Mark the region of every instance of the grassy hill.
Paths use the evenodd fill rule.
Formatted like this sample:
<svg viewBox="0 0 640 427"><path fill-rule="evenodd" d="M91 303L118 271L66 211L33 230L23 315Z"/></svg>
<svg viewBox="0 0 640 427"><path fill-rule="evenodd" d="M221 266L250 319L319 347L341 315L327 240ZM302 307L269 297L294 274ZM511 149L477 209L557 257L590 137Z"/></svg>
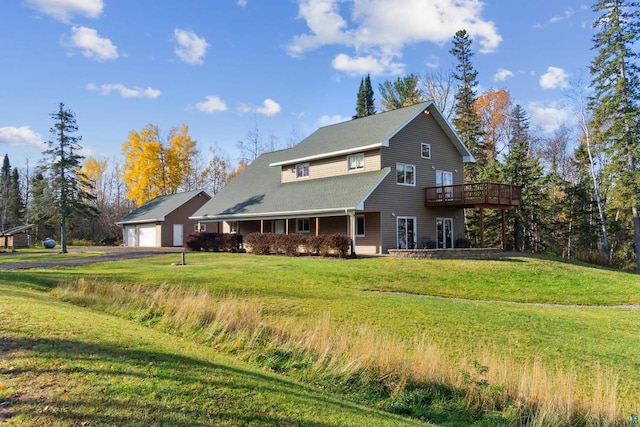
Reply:
<svg viewBox="0 0 640 427"><path fill-rule="evenodd" d="M164 333L168 343L210 354L211 348L268 370L286 374L286 378L315 385L371 407L430 420L439 425L518 425L532 421L540 425L623 425L640 402L638 359L640 315L640 276L544 258L526 257L494 261L470 261L400 260L385 258L334 260L307 258L258 257L249 255L187 253L187 266L176 266L177 254L146 259L54 269L3 273L0 283L14 294L28 293L34 302L55 298L94 308L89 312L59 302L42 304L91 314L72 316L43 315L45 319L59 318L63 332L80 330L79 322L64 318L95 318L114 323L116 330L145 324L147 333ZM343 425L353 411L338 421L326 421L326 409L310 409L309 420L278 410L288 422L310 425ZM238 408L238 424L250 424L260 409ZM39 309L25 305L19 323L33 317ZM195 403L179 403L202 415L203 398ZM116 344L128 348L132 344L106 342L97 345L107 353ZM16 385L1 384L0 396L11 396ZM384 415L380 422L352 421L352 425L384 425ZM3 319L11 306L0 300ZM167 363L179 354L165 350ZM96 384L110 380L107 372ZM299 402L284 407L305 408ZM102 312L118 315L120 319L104 316ZM21 332L25 338L33 334L27 330ZM230 402L241 401L231 393ZM196 399L190 395L177 401ZM155 416L163 417L160 407ZM73 338L82 344L87 339ZM134 389L137 396L146 392Z"/></svg>

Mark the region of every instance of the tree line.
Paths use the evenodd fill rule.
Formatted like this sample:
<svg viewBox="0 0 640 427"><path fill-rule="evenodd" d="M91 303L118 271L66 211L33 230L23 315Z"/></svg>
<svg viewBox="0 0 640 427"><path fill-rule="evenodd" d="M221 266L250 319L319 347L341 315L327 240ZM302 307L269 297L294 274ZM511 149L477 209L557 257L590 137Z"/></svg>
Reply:
<svg viewBox="0 0 640 427"><path fill-rule="evenodd" d="M634 48L640 34L640 15L636 3L625 0L601 0L592 7L598 17L594 24L593 48L597 54L590 67L591 81L586 84L577 81L568 97L575 109L575 121L563 124L550 136L531 128L526 110L514 101L506 88L493 89L477 94L478 74L473 65L472 39L464 29L455 34L450 52L455 62L453 70L433 72L423 77L411 74L378 84L379 104L386 111L430 100L442 111L477 161L465 165L465 181L470 182L505 182L522 186L522 205L508 211L508 248L518 251L546 253L640 271L637 249L640 245L640 142L640 85L637 52ZM203 188L214 195L261 153L281 148L273 135L265 141L257 124L237 146L241 153L240 163L234 165L216 149L211 150L206 160L184 124L173 128L164 137L156 125L149 124L140 131L131 131L122 147L123 162L81 157L74 114L61 103L59 110L51 115L54 122L43 161L31 171L28 166L22 171L12 167L6 154L0 172L0 226L3 230L26 223L35 225L35 238L58 237L98 242L103 239L113 241L121 238L121 231L113 223L127 213L157 196ZM370 75L361 80L357 95L355 119L377 113ZM500 212L487 211L484 220L486 226L485 245L500 246ZM466 210L465 215L465 236L475 245L479 244L478 211ZM303 138L293 132L288 147Z"/></svg>

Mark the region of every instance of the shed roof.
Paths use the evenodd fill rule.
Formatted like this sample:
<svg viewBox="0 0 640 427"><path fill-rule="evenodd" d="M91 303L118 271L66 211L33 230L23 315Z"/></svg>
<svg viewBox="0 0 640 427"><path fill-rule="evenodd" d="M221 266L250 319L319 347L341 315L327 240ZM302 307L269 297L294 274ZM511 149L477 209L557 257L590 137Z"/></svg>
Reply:
<svg viewBox="0 0 640 427"><path fill-rule="evenodd" d="M185 192L162 196L157 197L129 213L115 223L118 225L138 223L160 222L165 220L165 217L192 199L201 195L203 195L209 199L212 197L204 190L195 190L193 191Z"/></svg>

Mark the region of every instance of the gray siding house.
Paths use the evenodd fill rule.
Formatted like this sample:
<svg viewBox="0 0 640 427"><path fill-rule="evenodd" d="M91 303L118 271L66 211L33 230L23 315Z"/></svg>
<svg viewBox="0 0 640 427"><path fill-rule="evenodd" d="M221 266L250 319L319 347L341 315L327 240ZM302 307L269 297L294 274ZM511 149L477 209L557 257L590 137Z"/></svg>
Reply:
<svg viewBox="0 0 640 427"><path fill-rule="evenodd" d="M387 253L389 249L410 249L423 247L429 242L435 242L438 248L452 248L456 237L464 235L464 205L453 202L455 189L463 185L463 163L476 161L433 103L426 102L321 128L292 148L261 155L238 176L190 217L202 224L212 223L208 229L245 234L258 232L327 234L336 232L350 235L357 254L374 254ZM439 197L430 208L426 206L425 191L428 187L437 188Z"/></svg>
<svg viewBox="0 0 640 427"><path fill-rule="evenodd" d="M128 214L115 223L123 228L123 241L125 246L140 247L162 247L183 246L185 236L194 231L198 225L198 222L188 218L212 198L208 193L202 190L198 190L157 197L141 206Z"/></svg>

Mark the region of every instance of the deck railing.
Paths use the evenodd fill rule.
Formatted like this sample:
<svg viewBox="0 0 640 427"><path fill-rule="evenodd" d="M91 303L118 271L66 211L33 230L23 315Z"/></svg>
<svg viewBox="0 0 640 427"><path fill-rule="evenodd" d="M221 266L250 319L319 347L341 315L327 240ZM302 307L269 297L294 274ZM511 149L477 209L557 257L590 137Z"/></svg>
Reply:
<svg viewBox="0 0 640 427"><path fill-rule="evenodd" d="M484 183L471 183L465 184L434 187L429 187L425 189L425 206L429 207L440 206L483 207L504 207L517 206L521 204L521 186L508 184L490 183L482 182Z"/></svg>

